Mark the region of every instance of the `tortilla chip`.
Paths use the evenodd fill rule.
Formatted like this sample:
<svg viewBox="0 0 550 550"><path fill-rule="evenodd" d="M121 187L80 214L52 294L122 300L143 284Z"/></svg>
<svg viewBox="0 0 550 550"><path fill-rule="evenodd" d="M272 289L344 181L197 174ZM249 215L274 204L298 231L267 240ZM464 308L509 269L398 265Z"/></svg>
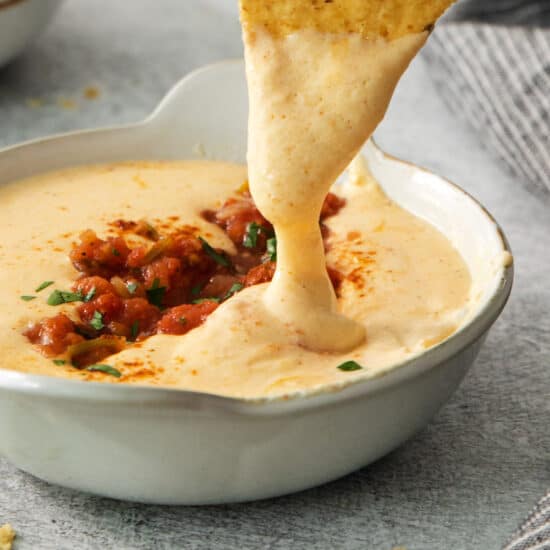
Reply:
<svg viewBox="0 0 550 550"><path fill-rule="evenodd" d="M301 29L312 28L322 32L337 34L342 33L358 33L367 38L383 37L392 40L410 34L431 30L436 21L455 0L240 0L241 18L245 32L254 33L254 28L262 27L275 36L284 36Z"/></svg>
<svg viewBox="0 0 550 550"><path fill-rule="evenodd" d="M12 544L16 536L15 532L9 524L5 524L7 525L0 526L0 550L9 550L12 548Z"/></svg>

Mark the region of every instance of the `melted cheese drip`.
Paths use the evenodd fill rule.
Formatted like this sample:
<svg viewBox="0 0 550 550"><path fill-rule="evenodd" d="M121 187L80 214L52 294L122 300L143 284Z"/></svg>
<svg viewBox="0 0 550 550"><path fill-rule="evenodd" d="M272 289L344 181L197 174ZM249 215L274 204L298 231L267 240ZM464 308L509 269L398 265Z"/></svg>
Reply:
<svg viewBox="0 0 550 550"><path fill-rule="evenodd" d="M250 101L248 162L251 192L260 210L275 227L278 245L278 263L275 277L264 297L266 308L281 321L293 327L301 334L300 344L315 350L339 351L352 349L365 339L365 328L338 313L335 296L326 272L322 241L318 221L322 203L331 185L351 161L382 119L399 78L427 38L427 33L412 34L392 41L365 38L359 34L336 35L307 29L276 37L258 27L245 31L245 48Z"/></svg>
<svg viewBox="0 0 550 550"><path fill-rule="evenodd" d="M122 372L120 380L100 373L82 372L67 365L57 365L39 354L21 333L27 324L64 311L72 317L75 305L47 306L46 299L54 288L69 290L77 274L66 257L81 231L89 227L105 237L108 223L117 219L147 219L157 224L176 216L175 224L190 224L214 246L234 251L231 241L219 228L201 219L200 211L218 207L226 198L233 195L246 179L246 167L207 162L157 163L131 163L70 169L0 187L0 224L3 264L0 273L0 345L3 368L29 373L112 383L143 384L192 390L245 398L264 398L337 388L363 378L376 377L447 338L461 325L475 306L470 303L471 280L467 266L448 240L433 227L392 203L357 163L350 179L332 190L348 199L345 207L327 222L331 232L327 262L345 274L337 306L340 312L368 331L368 340L349 353L321 353L302 347L300 330L270 314L263 303L268 284L249 288L222 304L203 325L183 336L157 335L104 361ZM23 302L19 296L31 293L44 279L56 282L31 302ZM348 359L357 361L365 368L356 372L343 372L336 367Z"/></svg>

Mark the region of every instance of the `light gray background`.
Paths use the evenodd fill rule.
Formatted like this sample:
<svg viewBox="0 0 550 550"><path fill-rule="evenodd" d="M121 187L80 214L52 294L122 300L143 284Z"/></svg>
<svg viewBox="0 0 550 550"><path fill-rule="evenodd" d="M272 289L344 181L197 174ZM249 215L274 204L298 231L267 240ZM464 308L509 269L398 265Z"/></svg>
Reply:
<svg viewBox="0 0 550 550"><path fill-rule="evenodd" d="M0 523L10 521L18 533L16 549L169 548L334 548L389 549L401 544L409 549L498 549L550 484L549 458L550 268L550 207L528 194L519 182L511 179L462 122L451 115L435 90L425 60L417 59L401 86L389 115L377 135L386 150L431 168L457 182L478 197L498 217L510 239L516 256L517 280L511 302L494 329L476 365L457 394L425 430L400 449L371 466L334 483L296 495L245 505L198 508L140 506L92 497L46 485L0 460ZM241 56L239 25L232 15L234 0L68 0L53 25L26 54L0 72L0 146L65 130L140 120L152 110L171 85L192 68L218 59ZM82 98L82 89L89 85L99 86L102 96L94 102ZM59 98L75 101L78 107L71 110L58 106ZM29 107L27 99L41 99L42 107ZM124 476L124 463L112 465Z"/></svg>

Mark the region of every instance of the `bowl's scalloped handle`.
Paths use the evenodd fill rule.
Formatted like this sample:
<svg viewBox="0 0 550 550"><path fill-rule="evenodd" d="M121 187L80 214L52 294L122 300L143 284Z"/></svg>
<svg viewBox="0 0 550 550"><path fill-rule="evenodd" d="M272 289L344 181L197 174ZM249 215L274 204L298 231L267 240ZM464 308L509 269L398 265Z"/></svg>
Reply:
<svg viewBox="0 0 550 550"><path fill-rule="evenodd" d="M242 163L246 161L248 98L243 60L222 62L199 69L185 77L172 89L151 116L141 123L102 129L73 132L26 142L0 150L0 184L72 165L107 163L139 158L172 160L193 159L210 159Z"/></svg>
<svg viewBox="0 0 550 550"><path fill-rule="evenodd" d="M246 157L248 107L248 99L244 63L241 59L217 63L197 70L184 77L167 95L150 117L145 122L145 126L161 137L164 156L172 156L176 158L204 158L245 163Z"/></svg>

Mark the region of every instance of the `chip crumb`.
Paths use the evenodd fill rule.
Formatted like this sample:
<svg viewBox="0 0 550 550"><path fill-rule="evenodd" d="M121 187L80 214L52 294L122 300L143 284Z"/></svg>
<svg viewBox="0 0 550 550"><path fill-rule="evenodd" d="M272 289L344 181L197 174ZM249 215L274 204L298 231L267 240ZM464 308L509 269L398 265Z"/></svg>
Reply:
<svg viewBox="0 0 550 550"><path fill-rule="evenodd" d="M34 109L42 107L44 104L43 100L39 98L27 98L25 102L28 108Z"/></svg>
<svg viewBox="0 0 550 550"><path fill-rule="evenodd" d="M147 189L149 187L146 181L138 174L137 174L133 176L133 180L139 187L143 189Z"/></svg>
<svg viewBox="0 0 550 550"><path fill-rule="evenodd" d="M244 194L249 192L249 181L247 180L245 180L237 190L237 193L240 194Z"/></svg>
<svg viewBox="0 0 550 550"><path fill-rule="evenodd" d="M13 542L16 536L16 534L11 525L5 523L0 529L0 550L11 550Z"/></svg>
<svg viewBox="0 0 550 550"><path fill-rule="evenodd" d="M84 89L84 90L83 94L85 98L89 100L93 100L97 99L100 95L101 93L98 87L94 86L89 86Z"/></svg>
<svg viewBox="0 0 550 550"><path fill-rule="evenodd" d="M58 106L64 109L68 110L72 110L76 109L77 105L76 105L75 101L69 98L61 97L59 97L57 102Z"/></svg>
<svg viewBox="0 0 550 550"><path fill-rule="evenodd" d="M436 21L455 0L341 0L337 2L333 0L240 0L241 16L245 33L254 36L255 29L263 28L275 36L285 36L307 28L323 32L336 34L343 33L358 33L367 38L382 37L392 40L414 33L429 32Z"/></svg>
<svg viewBox="0 0 550 550"><path fill-rule="evenodd" d="M408 549L404 546L395 546L397 547L393 547L392 550L406 550Z"/></svg>

